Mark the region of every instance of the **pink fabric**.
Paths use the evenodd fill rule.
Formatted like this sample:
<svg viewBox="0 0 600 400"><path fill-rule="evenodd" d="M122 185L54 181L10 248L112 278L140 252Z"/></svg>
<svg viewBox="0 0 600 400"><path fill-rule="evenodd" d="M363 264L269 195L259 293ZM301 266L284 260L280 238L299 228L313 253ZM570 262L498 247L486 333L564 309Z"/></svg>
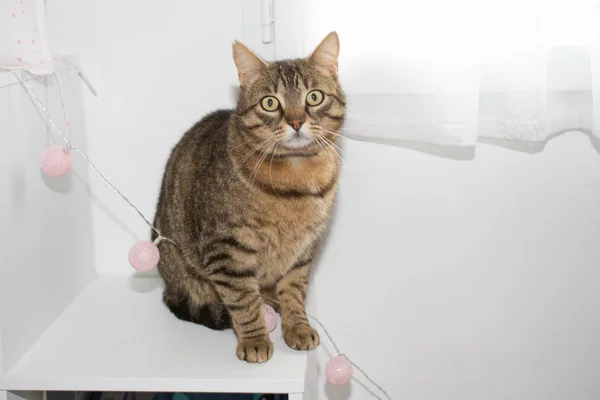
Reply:
<svg viewBox="0 0 600 400"><path fill-rule="evenodd" d="M128 257L130 263L133 268L139 271L144 272L152 269L156 267L160 257L158 248L152 241L140 241L131 247Z"/></svg>
<svg viewBox="0 0 600 400"><path fill-rule="evenodd" d="M0 0L0 67L25 70L37 75L47 75L52 73L53 68L51 55L48 48L45 21L45 13L44 0Z"/></svg>
<svg viewBox="0 0 600 400"><path fill-rule="evenodd" d="M69 172L72 166L72 157L71 153L67 152L63 146L51 146L44 151L41 157L40 166L43 172L51 176L62 176Z"/></svg>

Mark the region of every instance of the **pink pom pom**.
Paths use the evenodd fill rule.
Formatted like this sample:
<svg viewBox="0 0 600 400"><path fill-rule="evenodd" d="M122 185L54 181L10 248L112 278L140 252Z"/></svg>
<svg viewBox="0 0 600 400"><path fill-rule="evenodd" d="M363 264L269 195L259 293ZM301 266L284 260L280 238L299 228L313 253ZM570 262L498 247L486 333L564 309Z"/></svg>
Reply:
<svg viewBox="0 0 600 400"><path fill-rule="evenodd" d="M128 257L129 262L134 269L144 272L152 269L157 266L160 256L158 248L152 241L140 241L132 246L129 252Z"/></svg>
<svg viewBox="0 0 600 400"><path fill-rule="evenodd" d="M51 146L44 151L41 157L41 168L43 172L51 176L61 176L66 174L72 168L72 158L71 153L61 146Z"/></svg>
<svg viewBox="0 0 600 400"><path fill-rule="evenodd" d="M344 385L349 383L352 378L353 374L353 367L351 363L343 356L338 356L329 360L329 361L326 365L326 369L325 373L327 381L335 385Z"/></svg>
<svg viewBox="0 0 600 400"><path fill-rule="evenodd" d="M263 305L263 311L266 325L269 332L271 332L276 328L277 324L277 317L276 312L270 305L264 304Z"/></svg>

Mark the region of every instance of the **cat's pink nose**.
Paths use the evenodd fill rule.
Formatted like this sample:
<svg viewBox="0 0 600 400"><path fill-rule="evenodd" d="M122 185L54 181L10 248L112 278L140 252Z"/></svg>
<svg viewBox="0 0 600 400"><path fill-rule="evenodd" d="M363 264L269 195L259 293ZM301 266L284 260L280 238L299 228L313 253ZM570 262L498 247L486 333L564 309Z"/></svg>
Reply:
<svg viewBox="0 0 600 400"><path fill-rule="evenodd" d="M299 131L302 126L304 122L305 121L299 120L292 120L294 121L289 121L288 123L294 130Z"/></svg>

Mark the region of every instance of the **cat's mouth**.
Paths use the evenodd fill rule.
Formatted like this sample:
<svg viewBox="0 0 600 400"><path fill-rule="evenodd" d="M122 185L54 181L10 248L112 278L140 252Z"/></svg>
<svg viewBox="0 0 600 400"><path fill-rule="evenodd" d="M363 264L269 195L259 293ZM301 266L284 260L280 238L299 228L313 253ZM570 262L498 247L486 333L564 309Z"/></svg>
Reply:
<svg viewBox="0 0 600 400"><path fill-rule="evenodd" d="M291 138L287 138L283 141L282 146L288 149L293 150L297 150L309 147L314 143L313 139L310 136L303 134L298 133Z"/></svg>
<svg viewBox="0 0 600 400"><path fill-rule="evenodd" d="M307 148L314 144L314 140L310 132L307 131L305 127L303 127L297 131L288 127L286 131L285 136L282 141L282 147L291 150L298 150L302 149Z"/></svg>

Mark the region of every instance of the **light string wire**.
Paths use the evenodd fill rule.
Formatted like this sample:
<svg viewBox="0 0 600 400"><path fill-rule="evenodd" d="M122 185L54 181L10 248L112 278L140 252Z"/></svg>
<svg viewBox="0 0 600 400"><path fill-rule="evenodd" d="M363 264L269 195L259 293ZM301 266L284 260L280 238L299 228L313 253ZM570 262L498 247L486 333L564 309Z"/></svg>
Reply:
<svg viewBox="0 0 600 400"><path fill-rule="evenodd" d="M63 113L63 117L65 122L65 136L70 139L70 120L69 120L67 108L65 102L65 97L63 87L58 75L54 70L52 74L57 84L59 91L62 109Z"/></svg>
<svg viewBox="0 0 600 400"><path fill-rule="evenodd" d="M58 74L53 71L53 75L57 82L59 88L62 106L66 125L65 134L56 124L48 111L28 83L23 80L21 76L14 72L14 70L2 67L18 80L21 85L29 96L45 115L47 120L50 124L63 138L67 146L68 150L73 150L80 154L97 175L122 199L133 209L158 236L154 243L157 244L161 240L165 240L175 244L172 240L162 236L160 232L129 199L110 182L98 169L85 153L73 144L68 136L69 128L63 90ZM354 362L346 355L341 352L329 332L321 321L310 313L306 314L319 325L333 346L338 356L344 357L372 384L376 387L390 400L392 399L387 392L378 384L358 365ZM80 70L64 57L59 57L66 61L75 68L90 90L95 96L96 93L91 84L84 76ZM366 391L379 400L384 400L368 388L364 383L353 377L352 379L362 386ZM279 301L271 298L265 297L267 299L281 305Z"/></svg>
<svg viewBox="0 0 600 400"><path fill-rule="evenodd" d="M97 98L97 92L96 90L81 68L67 57L63 55L59 54L52 54L52 59L58 59L63 61L77 71L80 78L86 85L92 94Z"/></svg>
<svg viewBox="0 0 600 400"><path fill-rule="evenodd" d="M306 312L306 314L320 326L327 337L333 346L338 356L341 356L345 358L360 372L361 372L366 379L383 393L387 399L391 400L391 398L387 392L378 384L359 366L354 362L345 354L341 353L337 345L328 331L320 320L310 313ZM364 383L353 377L351 378L362 386L366 391L379 400L383 400L383 398L376 394L367 387ZM267 296L262 297L267 300L282 306L280 301Z"/></svg>
<svg viewBox="0 0 600 400"><path fill-rule="evenodd" d="M162 236L160 232L130 200L106 178L84 152L72 143L69 137L59 128L46 108L35 93L29 84L18 74L12 69L2 67L7 70L12 76L16 78L34 103L39 107L46 117L46 121L52 126L57 133L61 135L67 146L68 151L73 150L80 154L96 174L123 200L133 209L158 236L154 243L157 244L163 239L172 243L175 243L166 237ZM64 95L58 74L52 73L57 81L57 84L60 89L61 103L66 110L64 99ZM68 125L68 120L64 122ZM65 110L63 114L67 115Z"/></svg>

